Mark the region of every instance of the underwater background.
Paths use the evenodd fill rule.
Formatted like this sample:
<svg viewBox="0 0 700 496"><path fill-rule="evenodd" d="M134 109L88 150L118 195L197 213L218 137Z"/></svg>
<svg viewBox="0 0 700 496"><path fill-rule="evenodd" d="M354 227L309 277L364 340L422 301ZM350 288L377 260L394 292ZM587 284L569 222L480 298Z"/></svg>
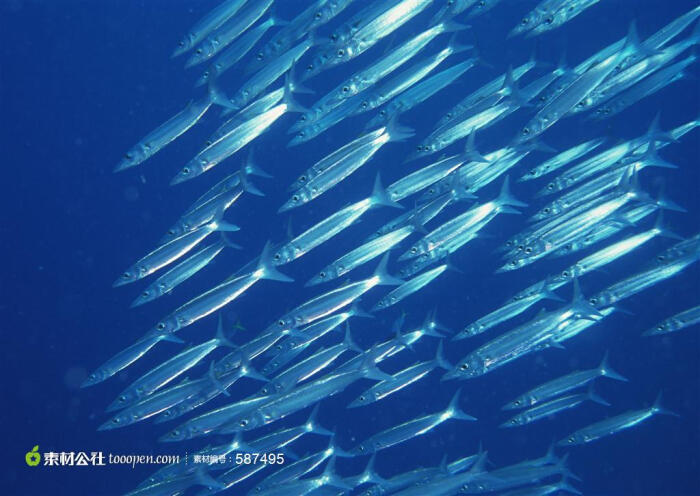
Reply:
<svg viewBox="0 0 700 496"><path fill-rule="evenodd" d="M168 187L168 182L219 125L213 114L136 170L113 175L114 166L127 148L206 90L192 87L200 71L183 69L183 60L169 58L175 42L217 2L174 0L66 0L56 1L0 0L0 147L3 166L0 235L4 262L0 280L3 348L0 423L5 438L0 492L10 495L84 494L106 495L127 493L158 467L28 467L23 456L37 444L41 451L98 451L129 454L177 454L202 448L210 439L175 444L157 443L157 438L173 426L142 422L121 430L98 432L106 405L134 379L174 353L178 345L163 343L145 359L96 388L79 388L89 371L147 331L161 315L215 284L257 255L265 240L283 241L289 216L295 233L342 207L367 196L378 169L386 183L403 176L405 158L446 111L468 93L532 56L556 66L563 54L573 65L625 35L632 19L643 38L697 5L694 0L604 0L560 28L532 39L505 39L505 35L536 2L508 1L468 23L473 27L459 36L466 43L477 44L482 62L456 82L400 121L416 131L416 138L383 147L372 161L324 197L299 210L278 214L288 184L313 162L360 135L369 114L346 119L315 140L287 149L289 115L254 142L256 163L275 178L255 181L266 197L249 197L226 216L242 228L229 236L244 250L227 250L177 292L140 308L128 309L137 289L110 287L116 275L152 246L185 208L204 191L204 184ZM606 415L648 406L662 390L665 405L681 418L663 416L592 444L570 449L569 468L583 480L576 486L586 495L700 495L700 339L697 326L664 337L642 338L641 333L661 320L699 303L700 267L695 263L678 275L624 301L621 306L632 315L617 312L565 344L564 350L554 348L534 353L482 377L461 383L463 409L478 418L477 422L448 421L426 435L379 453L376 472L388 475L475 453L481 442L497 467L542 455L551 442ZM439 322L455 330L496 308L516 292L566 265L561 259L547 259L514 272L493 274L500 265L496 248L525 225L522 216L505 215L487 226L488 237L475 240L449 260L462 272L450 272L400 304L350 323L354 338L363 348L391 336L393 321L405 312L407 325L417 325L435 308ZM663 130L697 119L700 100L696 64L686 77L608 120L565 119L543 135L543 142L559 151L588 139L605 136L612 143L643 134L658 112ZM370 385L363 382L322 403L319 421L336 432L337 443L346 449L376 431L446 406L458 386L431 374L386 400L362 409L346 410L346 403ZM579 368L595 368L607 350L614 369L629 378L629 383L600 380L595 390L613 406L588 405L516 430L497 428L507 418L500 406L537 384ZM678 170L652 169L641 178L646 191L661 191L688 212L666 212L665 225L684 238L696 234L700 225L700 150L696 130L661 152ZM318 293L317 288L272 283L258 285L221 311L228 329L240 321L233 339L248 340L284 312ZM301 283L395 214L378 208L360 222L283 271ZM587 296L630 274L675 241L658 238L580 282ZM374 46L371 53L325 72L306 83L316 94L296 97L307 106L392 45L391 36ZM477 136L480 151L503 147L531 116L521 110ZM392 372L434 355L435 343L424 338L410 352L393 357ZM199 343L215 335L216 318L213 314L181 332L183 340ZM446 346L446 356L453 363L490 334ZM297 455L326 447L327 439L309 435L292 446ZM431 15L423 13L396 31L401 40L425 28ZM338 459L337 471L344 476L362 472L367 459ZM210 173L209 185L242 162L244 150ZM276 15L289 20L304 1L276 1ZM513 184L514 195L528 203L541 184ZM551 155L535 151L517 166L516 175ZM480 201L497 196L500 179L478 193ZM259 383L243 382L235 386L240 397L258 390ZM298 425L308 414L298 412L279 425ZM374 262L351 275L352 281L370 275ZM382 295L379 290L364 298L370 306ZM229 74L226 85L236 87L236 74ZM572 290L567 286L559 294L568 301Z"/></svg>

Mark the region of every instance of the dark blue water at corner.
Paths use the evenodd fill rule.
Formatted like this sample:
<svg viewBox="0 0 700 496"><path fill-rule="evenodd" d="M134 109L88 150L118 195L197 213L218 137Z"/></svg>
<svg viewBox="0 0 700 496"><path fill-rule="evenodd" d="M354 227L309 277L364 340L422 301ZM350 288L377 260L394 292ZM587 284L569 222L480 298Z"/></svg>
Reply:
<svg viewBox="0 0 700 496"><path fill-rule="evenodd" d="M105 419L104 407L133 379L172 354L174 345L165 344L143 362L92 389L78 388L85 374L138 337L175 306L215 284L258 253L265 239L282 240L289 215L277 215L286 185L314 161L356 137L364 126L362 119L348 119L312 142L287 150L289 116L255 144L257 162L276 178L258 181L268 197L248 200L230 215L243 228L234 238L245 250L225 253L175 295L131 311L128 306L138 288L110 288L116 275L147 251L212 178L196 186L167 187L170 178L191 158L217 123L209 118L135 171L113 175L112 170L125 150L199 94L192 87L199 72L182 70L182 60L169 58L176 40L216 2L173 0L62 0L58 1L0 0L0 159L2 163L0 305L2 350L0 423L4 437L0 491L9 495L112 495L130 491L153 470L149 467L27 467L23 456L36 444L42 451L98 451L127 454L178 453L183 447L155 442L169 427L142 423L123 430L96 432ZM641 339L640 333L661 320L698 303L700 275L698 265L623 302L630 315L617 313L558 349L544 350L463 385L463 409L480 419L477 423L449 422L428 435L384 452L377 460L377 472L387 476L476 452L482 442L497 467L543 454L551 441L607 415L650 405L661 389L665 404L681 418L659 417L628 431L570 451L570 469L584 480L577 487L591 495L700 495L700 369L700 337L696 328L658 339ZM535 49L538 59L556 64L564 50L572 65L623 36L631 19L645 37L698 4L692 0L604 0L560 29L532 40L505 40L505 34L535 2L511 1L476 19L465 39L477 40L486 65L477 68L404 121L423 137L450 105L513 65L523 63ZM434 307L443 324L457 330L564 263L550 260L513 273L495 275L499 242L521 229L524 219L505 215L489 226L490 237L472 242L451 260L463 273L448 273L411 299L366 321L352 322L356 339L365 346L390 335L392 322L405 310L408 325L418 325ZM601 380L596 388L613 406L587 405L558 417L516 430L500 430L502 404L526 389L574 369L595 367L607 349L615 369L631 379L627 384ZM345 410L346 403L369 385L364 383L322 404L321 423L336 430L338 443L347 448L376 431L446 406L457 386L432 375L384 402L363 410ZM608 121L566 120L543 136L557 150L602 135L612 142L641 135L659 111L664 130L689 121L698 115L697 65L689 76ZM695 235L700 225L700 150L696 131L664 149L663 156L679 170L650 170L643 180L653 192L663 187L667 195L689 212L667 214L668 225L681 236ZM367 196L379 162L387 182L402 176L403 161L415 142L387 145L370 164L324 198L291 214L292 224L299 231L346 204ZM316 294L300 287L271 283L257 286L222 314L229 325L239 319L253 336L276 316ZM302 282L354 242L394 212L372 211L356 231L348 232L289 267L286 272ZM657 238L640 250L582 281L583 293L590 294L634 272L672 241ZM529 116L520 112L480 135L479 149L491 150L507 144ZM311 85L319 97L366 62L356 61L320 75ZM433 356L435 343L424 339L412 353L396 357L392 370ZM209 317L182 333L186 341L201 342L214 334L215 318ZM326 440L309 436L293 447L298 454L323 447ZM358 474L366 459L338 460L341 475ZM450 345L446 353L453 362L464 355L474 343ZM426 16L401 28L403 37L422 28ZM513 188L518 197L527 200L539 185ZM494 197L501 181L479 192L480 200ZM289 0L278 8L280 16L299 9ZM379 55L392 43L388 38L372 50ZM284 425L295 425L305 413L285 419ZM526 163L535 163L548 155L532 154Z"/></svg>

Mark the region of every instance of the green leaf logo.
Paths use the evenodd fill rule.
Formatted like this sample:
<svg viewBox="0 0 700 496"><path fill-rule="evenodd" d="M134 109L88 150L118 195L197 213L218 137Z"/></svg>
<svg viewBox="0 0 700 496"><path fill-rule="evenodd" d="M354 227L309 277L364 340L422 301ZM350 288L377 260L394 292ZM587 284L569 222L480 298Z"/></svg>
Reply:
<svg viewBox="0 0 700 496"><path fill-rule="evenodd" d="M25 458L27 465L32 467L40 465L41 459L41 455L38 451L39 447L37 444L30 452L26 453Z"/></svg>

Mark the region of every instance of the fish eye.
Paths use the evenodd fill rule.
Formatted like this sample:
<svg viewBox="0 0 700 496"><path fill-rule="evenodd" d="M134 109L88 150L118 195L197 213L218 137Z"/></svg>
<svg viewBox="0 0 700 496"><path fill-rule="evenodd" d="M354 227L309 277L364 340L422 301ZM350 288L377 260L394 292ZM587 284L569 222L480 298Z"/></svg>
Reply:
<svg viewBox="0 0 700 496"><path fill-rule="evenodd" d="M547 189L549 190L553 190L555 186L554 183L550 183L547 185Z"/></svg>
<svg viewBox="0 0 700 496"><path fill-rule="evenodd" d="M525 249L525 253L530 254L532 252L532 248L530 247L528 247Z"/></svg>
<svg viewBox="0 0 700 496"><path fill-rule="evenodd" d="M183 41L181 41L177 44L181 47L184 47L185 46L185 42Z"/></svg>
<svg viewBox="0 0 700 496"><path fill-rule="evenodd" d="M348 93L350 90L351 89L347 86L344 86L342 89L343 93Z"/></svg>
<svg viewBox="0 0 700 496"><path fill-rule="evenodd" d="M466 363L464 363L460 365L460 369L463 370L467 370L469 367L470 366Z"/></svg>
<svg viewBox="0 0 700 496"><path fill-rule="evenodd" d="M158 324L157 327L158 330L162 330L166 327L164 323L163 324L162 322Z"/></svg>
<svg viewBox="0 0 700 496"><path fill-rule="evenodd" d="M529 23L529 19L528 18L524 18L521 20L521 24L523 25L527 25Z"/></svg>
<svg viewBox="0 0 700 496"><path fill-rule="evenodd" d="M337 55L340 57L342 57L345 53L346 52L342 49L340 49L337 51Z"/></svg>
<svg viewBox="0 0 700 496"><path fill-rule="evenodd" d="M368 102L364 101L363 101L361 105L363 109L364 108L367 108L368 106Z"/></svg>
<svg viewBox="0 0 700 496"><path fill-rule="evenodd" d="M575 439L574 437L570 437L567 441L570 443L572 443L576 440Z"/></svg>
<svg viewBox="0 0 700 496"><path fill-rule="evenodd" d="M121 421L120 420L119 418L116 418L112 419L112 422L116 424L117 424Z"/></svg>
<svg viewBox="0 0 700 496"><path fill-rule="evenodd" d="M302 115L299 120L302 122L305 122L307 119L306 115Z"/></svg>
<svg viewBox="0 0 700 496"><path fill-rule="evenodd" d="M134 157L133 156L131 153L127 153L124 155L124 159L125 158L129 160L130 160Z"/></svg>
<svg viewBox="0 0 700 496"><path fill-rule="evenodd" d="M416 247L412 247L410 250L410 252L415 254L418 251Z"/></svg>
<svg viewBox="0 0 700 496"><path fill-rule="evenodd" d="M511 424L516 424L517 422L517 420L515 419L511 419Z"/></svg>
<svg viewBox="0 0 700 496"><path fill-rule="evenodd" d="M565 277L568 277L569 275L569 271L563 271L562 275Z"/></svg>
<svg viewBox="0 0 700 496"><path fill-rule="evenodd" d="M554 17L550 16L545 19L545 23L550 24L552 23L554 19L552 18Z"/></svg>
<svg viewBox="0 0 700 496"><path fill-rule="evenodd" d="M326 272L322 271L322 273L321 271L319 275L321 278L325 278L326 276Z"/></svg>
<svg viewBox="0 0 700 496"><path fill-rule="evenodd" d="M119 398L120 403L121 402L125 402L127 399L125 395L121 395Z"/></svg>
<svg viewBox="0 0 700 496"><path fill-rule="evenodd" d="M172 229L171 228L168 232L168 234L173 235L175 234L175 231Z"/></svg>
<svg viewBox="0 0 700 496"><path fill-rule="evenodd" d="M190 173L190 169L189 167L185 167L182 169L182 173L186 175Z"/></svg>
<svg viewBox="0 0 700 496"><path fill-rule="evenodd" d="M365 401L366 399L367 398L363 395L359 397L360 402L361 401Z"/></svg>
<svg viewBox="0 0 700 496"><path fill-rule="evenodd" d="M531 130L527 127L525 127L524 129L523 127L522 134L525 135L529 135L530 131Z"/></svg>
<svg viewBox="0 0 700 496"><path fill-rule="evenodd" d="M534 169L532 169L528 172L532 175L536 174L536 170Z"/></svg>
<svg viewBox="0 0 700 496"><path fill-rule="evenodd" d="M589 299L589 301L592 305L596 305L598 303L598 299L594 297L593 297Z"/></svg>
<svg viewBox="0 0 700 496"><path fill-rule="evenodd" d="M317 19L321 19L322 15L322 13L321 12L317 12L315 15L316 20Z"/></svg>
<svg viewBox="0 0 700 496"><path fill-rule="evenodd" d="M543 209L543 212L546 214L550 213L551 209L548 207L547 207Z"/></svg>
<svg viewBox="0 0 700 496"><path fill-rule="evenodd" d="M131 277L130 273L129 272L125 272L122 276L123 279L127 279Z"/></svg>
<svg viewBox="0 0 700 496"><path fill-rule="evenodd" d="M302 138L305 136L305 132L303 131L302 131L297 134L297 137Z"/></svg>
<svg viewBox="0 0 700 496"><path fill-rule="evenodd" d="M143 297L147 297L149 296L149 292L148 291L144 291L142 294Z"/></svg>
<svg viewBox="0 0 700 496"><path fill-rule="evenodd" d="M517 406L521 404L521 401L520 400L517 400L513 403Z"/></svg>
<svg viewBox="0 0 700 496"><path fill-rule="evenodd" d="M510 265L513 267L517 266L517 261L514 260L510 262Z"/></svg>
<svg viewBox="0 0 700 496"><path fill-rule="evenodd" d="M281 257L279 253L278 253L276 254L275 254L273 258L276 260L280 260Z"/></svg>
<svg viewBox="0 0 700 496"><path fill-rule="evenodd" d="M662 331L664 328L664 326L662 325L658 325L657 328L657 330Z"/></svg>
<svg viewBox="0 0 700 496"><path fill-rule="evenodd" d="M306 70L309 71L313 70L314 67L313 64L309 64L309 66L308 64Z"/></svg>
<svg viewBox="0 0 700 496"><path fill-rule="evenodd" d="M240 421L240 425L243 427L247 426L248 425L248 421L247 419L243 419Z"/></svg>
<svg viewBox="0 0 700 496"><path fill-rule="evenodd" d="M196 53L199 55L201 55L203 52L201 48L200 48L196 50Z"/></svg>
<svg viewBox="0 0 700 496"><path fill-rule="evenodd" d="M338 35L334 33L330 36L331 40L335 40L334 41L338 39Z"/></svg>
<svg viewBox="0 0 700 496"><path fill-rule="evenodd" d="M285 323L285 321L281 319L281 320L278 321L278 325L281 327L284 327Z"/></svg>
<svg viewBox="0 0 700 496"><path fill-rule="evenodd" d="M292 199L294 202L298 202L299 201L299 197L298 195L294 195L292 198Z"/></svg>

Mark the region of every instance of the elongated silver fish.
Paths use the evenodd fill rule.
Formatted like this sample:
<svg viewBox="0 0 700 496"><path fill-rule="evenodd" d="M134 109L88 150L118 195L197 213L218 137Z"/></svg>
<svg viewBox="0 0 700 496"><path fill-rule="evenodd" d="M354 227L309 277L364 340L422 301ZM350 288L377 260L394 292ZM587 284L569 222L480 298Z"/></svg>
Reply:
<svg viewBox="0 0 700 496"><path fill-rule="evenodd" d="M581 370L575 371L542 384L519 396L502 407L502 410L509 410L529 407L563 394L588 383L599 377L606 377L620 381L628 382L626 378L615 371L609 366L608 361L609 353L606 352L599 366L593 369Z"/></svg>
<svg viewBox="0 0 700 496"><path fill-rule="evenodd" d="M460 390L458 390L451 400L447 408L443 411L414 419L376 434L358 444L358 445L349 451L356 456L376 452L389 447L399 444L408 440L424 434L428 432L447 420L452 419L475 421L476 418L463 412L459 406L459 402Z"/></svg>
<svg viewBox="0 0 700 496"><path fill-rule="evenodd" d="M131 307L137 307L171 292L177 286L191 277L206 266L223 250L226 244L222 241L203 248L180 263L158 278L150 285L132 302Z"/></svg>
<svg viewBox="0 0 700 496"><path fill-rule="evenodd" d="M662 321L652 328L643 333L644 336L663 335L674 332L696 325L700 322L700 306L695 306L695 307L685 310L677 314Z"/></svg>
<svg viewBox="0 0 700 496"><path fill-rule="evenodd" d="M544 418L549 418L558 413L575 407L588 400L606 406L610 406L610 404L595 393L591 384L586 393L582 393L565 396L537 405L515 415L510 419L499 426L502 428L507 428L525 425L535 422Z"/></svg>
<svg viewBox="0 0 700 496"><path fill-rule="evenodd" d="M376 303L372 311L387 308L397 303L426 286L441 274L450 267L446 264L442 265L418 275L400 285L385 296Z"/></svg>
<svg viewBox="0 0 700 496"><path fill-rule="evenodd" d="M218 231L227 231L231 232L240 230L237 226L221 221L219 214L218 218L196 229L176 238L157 248L139 260L122 273L115 281L112 286L117 287L142 279L177 260L186 254L212 233Z"/></svg>
<svg viewBox="0 0 700 496"><path fill-rule="evenodd" d="M172 334L221 308L235 299L261 279L266 279L285 282L292 282L290 278L280 273L273 265L270 256L271 247L268 242L263 249L257 268L249 273L224 282L184 304L160 321L147 333L146 337L150 337L167 334Z"/></svg>
<svg viewBox="0 0 700 496"><path fill-rule="evenodd" d="M407 237L413 232L413 226L407 226L388 233L369 241L344 255L325 267L307 282L306 286L311 286L332 280L342 277L349 272L357 267L366 263L388 251Z"/></svg>
<svg viewBox="0 0 700 496"><path fill-rule="evenodd" d="M595 423L574 432L559 441L556 445L563 446L574 446L588 443L619 432L635 426L656 415L667 415L679 417L677 414L665 408L661 405L661 395L659 394L651 407L639 410L633 410L621 414Z"/></svg>
<svg viewBox="0 0 700 496"><path fill-rule="evenodd" d="M146 160L183 134L200 120L201 118L211 106L212 102L209 97L199 101L191 101L186 108L177 114L147 135L125 154L119 164L115 167L114 173L138 165Z"/></svg>
<svg viewBox="0 0 700 496"><path fill-rule="evenodd" d="M107 408L108 412L114 411L132 404L151 394L194 366L219 346L235 347L224 335L222 319L220 315L217 330L215 337L201 344L186 349L148 372L136 380L121 392L117 397Z"/></svg>
<svg viewBox="0 0 700 496"><path fill-rule="evenodd" d="M273 262L277 265L282 265L290 262L302 256L333 237L354 223L371 208L377 206L387 206L397 208L403 208L391 200L381 184L379 175L377 175L372 193L368 198L352 204L334 213L297 236L278 249L273 256Z"/></svg>
<svg viewBox="0 0 700 496"><path fill-rule="evenodd" d="M190 67L201 63L212 58L240 36L262 16L272 4L274 0L261 0L253 2L249 2L245 9L236 15L228 18L224 23L220 25L203 40L200 43L186 63L184 67Z"/></svg>
<svg viewBox="0 0 700 496"><path fill-rule="evenodd" d="M176 57L189 50L199 43L210 33L237 13L248 0L225 0L199 20L179 42L171 57Z"/></svg>

